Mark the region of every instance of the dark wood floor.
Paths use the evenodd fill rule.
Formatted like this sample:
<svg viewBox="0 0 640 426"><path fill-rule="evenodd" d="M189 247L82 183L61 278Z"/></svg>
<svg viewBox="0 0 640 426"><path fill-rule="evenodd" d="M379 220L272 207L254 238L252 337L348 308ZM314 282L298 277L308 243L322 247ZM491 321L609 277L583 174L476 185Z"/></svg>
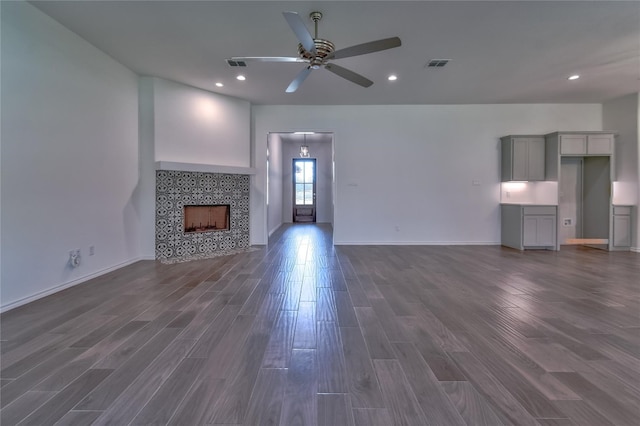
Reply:
<svg viewBox="0 0 640 426"><path fill-rule="evenodd" d="M559 251L520 252L500 247L333 246L329 227L300 225L282 227L266 248L234 256L169 265L143 261L2 315L1 425L97 424L246 425L540 425L544 426L637 425L640 421L640 257L633 253L615 253L577 248Z"/></svg>

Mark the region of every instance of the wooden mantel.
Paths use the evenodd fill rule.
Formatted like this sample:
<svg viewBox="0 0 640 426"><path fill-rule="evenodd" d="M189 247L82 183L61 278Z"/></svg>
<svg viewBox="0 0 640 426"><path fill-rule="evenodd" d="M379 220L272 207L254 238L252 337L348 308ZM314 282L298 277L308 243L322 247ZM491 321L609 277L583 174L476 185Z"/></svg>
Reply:
<svg viewBox="0 0 640 426"><path fill-rule="evenodd" d="M161 161L156 161L156 170L186 171L191 172L219 173L228 174L256 175L256 169L252 167L230 166L206 164L173 162Z"/></svg>

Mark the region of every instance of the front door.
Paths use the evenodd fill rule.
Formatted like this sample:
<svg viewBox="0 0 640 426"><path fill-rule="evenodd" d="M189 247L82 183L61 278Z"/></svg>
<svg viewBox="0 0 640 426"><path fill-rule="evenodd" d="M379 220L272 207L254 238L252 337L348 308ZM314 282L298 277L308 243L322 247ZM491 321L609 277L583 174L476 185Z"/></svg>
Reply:
<svg viewBox="0 0 640 426"><path fill-rule="evenodd" d="M306 159L293 159L293 222L316 222L316 159Z"/></svg>

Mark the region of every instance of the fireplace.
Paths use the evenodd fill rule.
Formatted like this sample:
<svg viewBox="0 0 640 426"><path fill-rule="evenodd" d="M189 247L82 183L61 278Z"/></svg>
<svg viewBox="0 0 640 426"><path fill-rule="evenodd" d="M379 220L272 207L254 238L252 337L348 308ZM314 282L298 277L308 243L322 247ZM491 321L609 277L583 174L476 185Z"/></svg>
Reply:
<svg viewBox="0 0 640 426"><path fill-rule="evenodd" d="M184 233L201 232L207 232L229 230L230 205L184 205Z"/></svg>
<svg viewBox="0 0 640 426"><path fill-rule="evenodd" d="M250 179L249 175L230 173L217 173L164 170L156 170L156 260L188 260L208 258L212 256L237 253L249 248L249 191Z"/></svg>

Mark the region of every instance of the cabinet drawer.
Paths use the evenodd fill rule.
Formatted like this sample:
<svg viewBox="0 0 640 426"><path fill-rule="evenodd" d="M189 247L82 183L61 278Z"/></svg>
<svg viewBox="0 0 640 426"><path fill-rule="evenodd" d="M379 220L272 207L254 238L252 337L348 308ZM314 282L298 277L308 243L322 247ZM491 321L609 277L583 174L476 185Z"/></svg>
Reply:
<svg viewBox="0 0 640 426"><path fill-rule="evenodd" d="M563 155L585 155L587 152L587 139L586 135L560 135L560 153Z"/></svg>
<svg viewBox="0 0 640 426"><path fill-rule="evenodd" d="M613 214L616 215L631 215L631 209L633 209L629 206L614 206L613 209Z"/></svg>
<svg viewBox="0 0 640 426"><path fill-rule="evenodd" d="M523 215L556 215L556 206L525 206L523 209Z"/></svg>
<svg viewBox="0 0 640 426"><path fill-rule="evenodd" d="M613 154L613 135L609 134L603 135L588 135L587 144L587 154L592 155L609 155Z"/></svg>

